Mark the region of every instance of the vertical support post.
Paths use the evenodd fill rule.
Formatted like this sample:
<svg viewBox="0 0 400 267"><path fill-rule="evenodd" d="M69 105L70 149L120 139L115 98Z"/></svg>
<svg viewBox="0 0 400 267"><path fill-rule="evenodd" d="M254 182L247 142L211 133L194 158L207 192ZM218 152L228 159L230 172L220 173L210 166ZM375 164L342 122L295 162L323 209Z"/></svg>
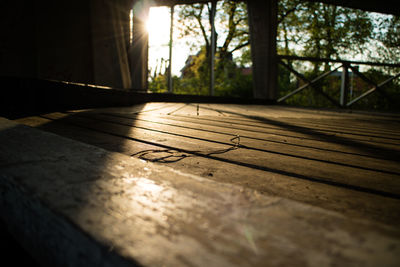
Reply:
<svg viewBox="0 0 400 267"><path fill-rule="evenodd" d="M131 89L131 79L129 66L128 51L126 44L126 40L127 34L126 36L125 25L127 20L128 22L128 17L123 17L125 10L120 6L116 3L110 6L111 19L113 26L114 37L115 41L115 45L116 51L118 58L117 62L119 67L122 85L123 89Z"/></svg>
<svg viewBox="0 0 400 267"><path fill-rule="evenodd" d="M349 67L348 63L343 63L341 79L340 101L340 106L344 108L347 104L348 95L349 87L349 75L348 71Z"/></svg>
<svg viewBox="0 0 400 267"><path fill-rule="evenodd" d="M174 23L173 25L174 15L174 5L172 5L170 11L170 31L169 50L169 57L168 76L168 90L171 94L173 91L172 72L172 55L173 37L173 29Z"/></svg>
<svg viewBox="0 0 400 267"><path fill-rule="evenodd" d="M253 97L259 99L276 100L277 96L277 54L276 47L277 25L278 25L277 18L277 0L267 0L263 1L247 1L248 8L250 32L251 51L253 66Z"/></svg>
<svg viewBox="0 0 400 267"><path fill-rule="evenodd" d="M91 38L91 52L93 75L93 84L102 85L128 89L132 86L131 81L131 77L129 61L129 26L130 19L129 15L130 5L129 1L102 1L93 0L89 1L90 14L83 15L89 19L90 27L90 34L85 34ZM68 31L69 34L73 34L74 38L68 37L69 40L74 43L80 43L82 40L76 33L77 29L86 28L75 19L73 23L67 23L64 25L76 25L76 29L70 28ZM58 37L52 39L58 40L69 47L69 43ZM73 54L76 56L83 58L80 54ZM50 24L47 18L44 23ZM79 50L85 51L79 45ZM81 41L77 42L75 37ZM74 60L77 62L81 62L81 60ZM59 10L62 10L61 5ZM63 31L60 28L60 33ZM53 47L51 43L48 44Z"/></svg>
<svg viewBox="0 0 400 267"><path fill-rule="evenodd" d="M135 0L133 8L133 18L132 25L133 23L132 44L129 51L130 57L130 64L131 72L132 90L140 90L142 91L147 90L148 70L148 35L145 23L148 17L149 9L150 7L147 1L143 1Z"/></svg>
<svg viewBox="0 0 400 267"><path fill-rule="evenodd" d="M214 93L215 85L215 74L214 67L215 61L216 39L215 24L216 4L216 0L213 0L211 4L212 4L211 9L211 35L210 64L210 86L209 90L210 90L209 94L214 97L215 91Z"/></svg>

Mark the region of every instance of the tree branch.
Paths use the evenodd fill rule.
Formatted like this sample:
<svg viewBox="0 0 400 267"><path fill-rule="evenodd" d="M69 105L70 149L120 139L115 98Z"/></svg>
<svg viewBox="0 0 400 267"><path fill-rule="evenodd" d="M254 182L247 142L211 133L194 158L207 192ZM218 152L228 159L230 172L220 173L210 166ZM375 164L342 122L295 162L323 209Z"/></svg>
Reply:
<svg viewBox="0 0 400 267"><path fill-rule="evenodd" d="M239 45L230 51L228 52L231 53L240 49L246 46L250 45L250 42L248 41L244 43L240 45Z"/></svg>
<svg viewBox="0 0 400 267"><path fill-rule="evenodd" d="M281 19L278 19L278 24L282 22L286 17L292 13L297 10L297 6L293 7L292 9L290 9L284 14L279 18Z"/></svg>
<svg viewBox="0 0 400 267"><path fill-rule="evenodd" d="M201 21L202 14L204 5L201 5L201 8L198 15L195 16L197 21L198 21L200 28L201 31L204 39L206 43L206 48L207 50L209 46L209 42L208 37L206 33L205 29Z"/></svg>
<svg viewBox="0 0 400 267"><path fill-rule="evenodd" d="M221 47L221 52L224 53L228 50L228 47L234 36L236 29L236 25L234 21L234 19L236 8L237 3L234 3L230 5L229 10L229 20L228 25L229 29L228 34L226 38L222 48Z"/></svg>

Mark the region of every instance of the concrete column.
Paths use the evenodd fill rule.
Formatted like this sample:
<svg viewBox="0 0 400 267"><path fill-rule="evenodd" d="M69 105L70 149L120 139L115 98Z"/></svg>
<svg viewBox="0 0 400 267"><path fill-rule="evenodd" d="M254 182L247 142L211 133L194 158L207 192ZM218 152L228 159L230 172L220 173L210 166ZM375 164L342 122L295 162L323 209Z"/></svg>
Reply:
<svg viewBox="0 0 400 267"><path fill-rule="evenodd" d="M148 15L150 6L148 1L144 1L136 0L133 6L133 33L132 42L131 46L129 50L130 68L132 84L132 90L147 90L148 68L148 34L145 25Z"/></svg>
<svg viewBox="0 0 400 267"><path fill-rule="evenodd" d="M266 0L264 1L248 1L248 8L250 32L251 49L253 65L253 83L254 81L253 94L254 98L261 99L275 100L277 97L277 56L276 47L277 25L277 0Z"/></svg>

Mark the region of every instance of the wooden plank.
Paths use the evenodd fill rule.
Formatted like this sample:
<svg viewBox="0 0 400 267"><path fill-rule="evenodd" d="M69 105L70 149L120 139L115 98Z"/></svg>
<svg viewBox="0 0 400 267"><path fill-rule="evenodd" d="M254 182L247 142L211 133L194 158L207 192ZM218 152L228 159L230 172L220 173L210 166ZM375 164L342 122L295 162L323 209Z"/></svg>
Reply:
<svg viewBox="0 0 400 267"><path fill-rule="evenodd" d="M398 142L400 139L399 131L400 127L395 128L391 129L387 126L391 123L386 121L383 125L385 126L379 125L376 121L366 122L357 127L358 120L354 119L344 119L333 121L333 118L317 119L301 119L281 118L278 120L285 124L301 127L313 129L317 129L322 132L329 133L338 134L347 134L350 136L359 136L376 137L381 139L385 141L392 139ZM236 118L237 122L252 123L257 122L257 119L249 119L242 117L244 118Z"/></svg>
<svg viewBox="0 0 400 267"><path fill-rule="evenodd" d="M325 118L334 117L338 119L349 118L358 118L369 119L373 118L388 119L399 119L400 115L396 113L388 113L384 112L380 113L379 112L346 110L305 108L277 105L254 105L232 104L220 104L217 103L213 104L201 104L201 107L211 109L218 110L233 115L237 113L241 115L262 117L264 116L278 118L307 118L311 119L318 118Z"/></svg>
<svg viewBox="0 0 400 267"><path fill-rule="evenodd" d="M155 119L153 118L152 118L153 120ZM391 166L390 168L392 168ZM238 134L238 133L237 132L237 134ZM370 163L369 162L369 164L370 164ZM392 163L392 165L393 165L393 164ZM397 166L397 165L396 164L396 166Z"/></svg>
<svg viewBox="0 0 400 267"><path fill-rule="evenodd" d="M158 117L150 116L137 116L131 117L124 115L112 115L108 117L101 115L92 116L101 120L112 121L129 125L134 121L136 126L159 129L164 127L172 133L186 134L195 137L205 139L209 138L211 140L221 142L226 142L226 138L232 138L239 135L244 147L272 151L278 153L289 153L294 156L331 161L340 164L354 164L359 167L365 166L365 157L354 157L354 155L344 155L339 152L332 151L328 154L326 150L324 151L300 145L296 146L290 146L288 142L274 143L264 138L268 135L255 134L249 131L227 131L224 129L208 126L203 128L200 123L196 124L174 120L159 119ZM387 165L388 161L374 159L369 161L367 166L375 166L379 169L379 165L386 165L386 171L390 172L394 169L399 172L398 164L391 163Z"/></svg>
<svg viewBox="0 0 400 267"><path fill-rule="evenodd" d="M113 134L152 144L161 146L165 148L179 150L183 152L209 158L215 158L219 160L249 167L296 177L298 179L305 179L317 182L324 183L351 188L357 190L381 195L390 197L399 198L400 186L397 182L398 180L398 175L387 173L378 172L371 170L365 170L298 157L288 154L264 150L253 149L246 147L237 147L225 137L225 142L204 138L195 137L180 133L174 133L164 129L153 129L149 127L142 127L135 125L134 121L128 124L115 123L115 120L111 121L102 121L95 119L86 118L81 116L69 116L65 114L53 114L45 116L55 119L64 119L72 123L98 130L99 131Z"/></svg>
<svg viewBox="0 0 400 267"><path fill-rule="evenodd" d="M363 128L355 127L357 120L352 120L346 119L338 121L336 124L324 124L324 122L332 120L332 118L328 118L318 121L317 119L313 119L308 122L304 119L279 118L279 120L274 119L252 119L234 116L236 117L228 116L230 117L203 116L199 117L193 116L180 116L173 114L168 115L174 115L178 118L198 119L207 120L224 123L229 123L233 125L250 125L257 126L260 128L284 130L291 126L293 128L297 127L302 128L308 128L311 130L317 130L327 134L344 133L352 135L358 135L370 137L377 137L387 141L386 139L393 140L393 144L397 144L400 139L399 130L400 132L400 127L390 129L388 126L395 123L390 122L386 122L382 125L376 125L375 121L370 123L364 123ZM169 116L167 118L172 119ZM282 122L279 124L276 122Z"/></svg>
<svg viewBox="0 0 400 267"><path fill-rule="evenodd" d="M330 117L331 118L317 119L315 118L311 119L301 118L303 119L283 118L279 118L279 121L295 126L301 127L305 127L313 129L318 129L323 132L332 133L343 133L351 135L360 135L369 136L373 137L378 135L381 138L393 139L400 140L400 133L399 135L400 128L398 125L395 129L395 124L387 121L381 122L373 120L369 121L365 121L362 123L357 119L348 118L338 119ZM237 122L252 123L257 123L257 118L253 119L244 117L235 117ZM262 119L258 120L261 121Z"/></svg>
<svg viewBox="0 0 400 267"><path fill-rule="evenodd" d="M351 145L350 143L335 139L330 140L327 138L323 138L319 135L315 134L311 136L304 135L300 135L293 131L275 131L274 127L264 126L263 128L254 126L249 126L233 122L229 122L225 120L210 119L210 118L179 116L174 117L162 117L165 118L169 118L183 122L198 124L201 127L217 127L220 129L225 129L236 133L241 131L250 132L256 134L261 134L268 137L268 140L273 141L298 145L303 145L318 149L323 149L337 151L344 153L357 154L373 157L378 157L377 150L368 151L371 149L364 149L365 147Z"/></svg>
<svg viewBox="0 0 400 267"><path fill-rule="evenodd" d="M315 110L313 112L306 109L290 109L278 106L273 106L225 105L219 105L215 104L211 105L203 104L199 105L200 115L205 115L203 111L215 111L216 114L226 116L228 120L234 118L240 121L259 122L264 118L268 119L278 119L284 121L290 120L291 123L301 123L307 120L311 122L319 121L319 126L321 122L329 125L333 121L337 121L338 126L343 126L343 124L351 129L353 124L366 124L369 130L374 129L379 131L382 126L384 129L392 129L390 131L398 134L400 117L398 116L390 116L390 114L386 117L372 115L368 116L364 114L351 114L336 112L319 112ZM191 104L192 111L184 113L177 113L173 115L189 115L196 116L195 108L197 105Z"/></svg>
<svg viewBox="0 0 400 267"><path fill-rule="evenodd" d="M317 118L310 119L306 118L300 121L298 121L292 118L285 118L285 121L295 123L297 122L306 125L320 127L318 126L330 128L338 130L351 130L363 132L368 133L381 133L395 136L399 136L399 121L400 119L396 118L391 119L389 118L384 119L380 118L374 118L374 117L367 119L362 117L358 118L357 117L351 118L339 118L332 117L324 119L322 118L317 119Z"/></svg>
<svg viewBox="0 0 400 267"><path fill-rule="evenodd" d="M221 112L213 110L207 109L202 108L203 105L201 104L187 104L182 108L164 115L184 115L203 116L207 116L205 115L212 116L218 116L222 113Z"/></svg>
<svg viewBox="0 0 400 267"><path fill-rule="evenodd" d="M227 183L235 184L256 190L261 193L278 196L309 204L326 209L333 210L354 218L361 218L380 222L390 225L400 225L400 200L397 200L324 184L316 183L287 176L254 169L213 159L198 156L141 142L99 132L69 124L61 120L49 120L39 117L31 117L18 121L27 125L36 126L48 131L109 150L126 154L145 160L167 165L181 171L217 181Z"/></svg>
<svg viewBox="0 0 400 267"><path fill-rule="evenodd" d="M366 221L349 219L337 213L306 205L282 198L263 195L245 188L212 181L116 153L111 153L101 149L13 123L1 119L0 128L1 190L0 201L3 212L7 210L7 221L24 234L27 243L42 256L42 261L54 265L95 266L126 266L137 264L144 266L175 265L208 266L259 266L306 265L315 266L328 265L397 266L400 260L400 231L394 227L389 227Z"/></svg>
<svg viewBox="0 0 400 267"><path fill-rule="evenodd" d="M301 143L311 141L322 141L320 147L324 147L332 149L341 145L341 150L349 152L353 151L357 151L362 154L379 156L391 158L396 153L397 143L393 142L389 143L385 142L381 142L377 145L370 138L361 138L362 140L331 134L329 134L311 129L284 123L276 119L271 119L264 123L254 124L256 123L241 123L234 119L220 119L199 117L177 116L177 119L184 121L202 121L204 125L222 126L223 127L235 130L247 130L259 133L267 133L282 137L281 140L291 140L291 142L295 142L301 139ZM387 153L381 153L385 151Z"/></svg>
<svg viewBox="0 0 400 267"><path fill-rule="evenodd" d="M188 130L188 135L192 131L196 131L198 136L205 138L207 134L218 137L219 136L232 138L239 136L243 146L250 147L254 147L260 149L267 149L271 151L290 153L296 156L302 156L341 164L354 165L360 167L371 168L384 171L400 173L400 167L398 163L386 160L373 158L332 150L322 149L316 145L312 147L301 144L296 144L290 143L286 140L276 141L270 138L271 134L257 133L251 131L237 130L233 131L224 127L217 127L203 124L195 121L191 122L178 120L167 117L159 117L142 115L138 116L134 116L123 114L106 114L109 118L102 116L99 119L111 120L115 118L116 122L127 123L131 123L133 119L138 127L140 122L149 123L148 127L154 128L165 127L171 127L171 131L176 128L182 131ZM366 159L368 163L366 167L365 164ZM227 140L224 138L222 142ZM145 124L141 127L146 127Z"/></svg>
<svg viewBox="0 0 400 267"><path fill-rule="evenodd" d="M200 110L204 109L216 111L228 116L237 118L240 120L252 120L262 118L272 118L282 120L291 120L291 122L314 121L324 122L329 124L334 121L338 121L338 125L342 125L348 121L352 120L356 125L368 123L368 128L375 125L378 130L380 127L387 128L392 128L398 132L399 128L400 115L392 113L362 112L358 111L334 110L309 109L305 108L298 108L286 106L270 105L259 105L215 104L200 104ZM349 128L354 125L348 124ZM195 115L193 112L191 115Z"/></svg>
<svg viewBox="0 0 400 267"><path fill-rule="evenodd" d="M145 103L143 104L124 107L118 107L100 108L88 110L86 111L92 113L115 113L115 112L123 114L133 114L148 113L148 112L156 114L169 114L174 111L183 107L187 104L179 103L167 103L163 102L159 103L154 102L152 103ZM70 111L73 112L82 112L82 110L78 110L76 111Z"/></svg>
<svg viewBox="0 0 400 267"><path fill-rule="evenodd" d="M304 126L308 127L311 125L305 121L312 118L311 123L319 120L317 126L315 123L311 124L318 128L320 132L329 134L331 129L335 132L355 134L359 133L359 134L367 136L370 131L372 135L379 135L379 138L383 138L395 139L394 144L398 144L399 131L400 129L399 125L386 120L381 121L377 119L371 122L363 123L364 127L368 127L368 131L364 131L353 127L353 125L358 124L360 120L365 120L365 116L347 117L340 119L336 126L329 125L325 128L322 122L330 122L337 118L337 114L331 112L332 114L323 116L315 114L310 118L301 118L301 121L296 117L298 113L302 113L304 111L298 109L291 112L287 112L283 109L284 118L279 117L282 126L272 124L277 121L274 119L279 109L275 108L273 110L274 114L271 115L271 108L263 109L263 117L260 116L247 115L248 110L236 109L237 105L233 105L235 109L235 112L231 111L225 113L221 108L209 108L210 105L202 104L189 104L183 108L176 110L179 112L171 112L165 115L187 116L192 114L196 118L204 120L207 119L214 121L220 121L224 123L232 122L232 124L257 126L261 128L267 128L282 129L285 124L283 123L289 124L286 126ZM263 118L269 119L270 123L266 120L263 121ZM397 119L392 122L399 122L400 120ZM367 118L371 121L371 116ZM394 128L392 129L384 130L387 128ZM217 115L215 116L206 116L208 115ZM289 119L290 123L286 123ZM213 107L218 106L214 104ZM232 105L225 105L229 107ZM327 131L320 131L325 129ZM237 114L234 116L231 114ZM245 106L249 107L253 106Z"/></svg>
<svg viewBox="0 0 400 267"><path fill-rule="evenodd" d="M225 119L230 120L237 119L238 122L258 123L263 122L263 119L268 119L277 120L301 126L304 125L308 126L313 125L317 127L326 128L327 130L332 129L351 130L368 133L369 132L380 133L381 130L386 133L398 136L399 128L398 123L400 119L386 120L371 119L367 120L364 118L350 118L344 117L339 119L334 116L321 116L308 118L297 118L296 116L284 117L268 116L268 113L261 116L257 115L247 115L245 110L241 116L238 110L235 114L224 111L218 110L218 115L222 114L223 116L215 117L221 120ZM195 114L191 114L175 114L174 115L188 116L192 117L197 115ZM200 115L204 115L202 106L200 104ZM208 116L201 116L206 118Z"/></svg>
<svg viewBox="0 0 400 267"><path fill-rule="evenodd" d="M240 124L240 122L245 122L244 124L253 126L264 127L269 124L275 124L275 126L280 126L280 128L285 128L290 127L292 128L297 127L302 128L301 123L304 119L299 120L297 119L295 123L285 123L285 119L279 118L279 120L274 119L269 116L257 116L249 115L245 112L240 112L239 110L233 111L226 111L214 108L205 108L209 110L222 113L226 113L230 115L235 115L235 118L224 118L224 121L232 121L237 124ZM359 133L352 131L348 131L344 130L340 131L336 131L327 129L322 126L318 126L315 132L319 133L334 134L338 136L342 136L348 138L359 140L364 140L380 142L384 143L388 142L391 144L399 144L399 138L391 137L385 138L378 132L374 135L369 135L365 133ZM331 116L322 116L327 120L333 119ZM398 127L394 130L398 133L400 129L400 127ZM390 123L383 124L387 127ZM321 119L321 116L317 116L318 119ZM342 121L342 123L346 123L346 121ZM314 121L316 116L315 115L313 119ZM399 122L400 118L396 121ZM376 135L379 134L379 136Z"/></svg>

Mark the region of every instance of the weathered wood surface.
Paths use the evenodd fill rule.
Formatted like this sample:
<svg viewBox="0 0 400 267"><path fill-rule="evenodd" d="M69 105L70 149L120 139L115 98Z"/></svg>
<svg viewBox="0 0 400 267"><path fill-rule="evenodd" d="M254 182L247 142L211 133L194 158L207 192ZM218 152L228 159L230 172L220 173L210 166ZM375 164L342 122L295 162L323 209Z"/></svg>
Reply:
<svg viewBox="0 0 400 267"><path fill-rule="evenodd" d="M261 193L283 197L335 211L354 217L377 221L396 226L400 225L399 175L400 171L399 156L399 115L384 114L343 113L272 106L257 106L161 103L152 103L125 108L113 108L74 112L45 114L39 117L23 118L20 122L120 153L166 165L185 172L222 182L235 184L256 190Z"/></svg>
<svg viewBox="0 0 400 267"><path fill-rule="evenodd" d="M71 266L127 266L137 264L147 266L314 266L343 265L350 266L398 266L400 258L400 232L397 228L366 220L357 219L310 205L277 196L271 196L245 187L215 181L147 161L95 147L7 121L2 119L0 125L0 149L1 201L2 213L17 229L37 255L48 264Z"/></svg>

